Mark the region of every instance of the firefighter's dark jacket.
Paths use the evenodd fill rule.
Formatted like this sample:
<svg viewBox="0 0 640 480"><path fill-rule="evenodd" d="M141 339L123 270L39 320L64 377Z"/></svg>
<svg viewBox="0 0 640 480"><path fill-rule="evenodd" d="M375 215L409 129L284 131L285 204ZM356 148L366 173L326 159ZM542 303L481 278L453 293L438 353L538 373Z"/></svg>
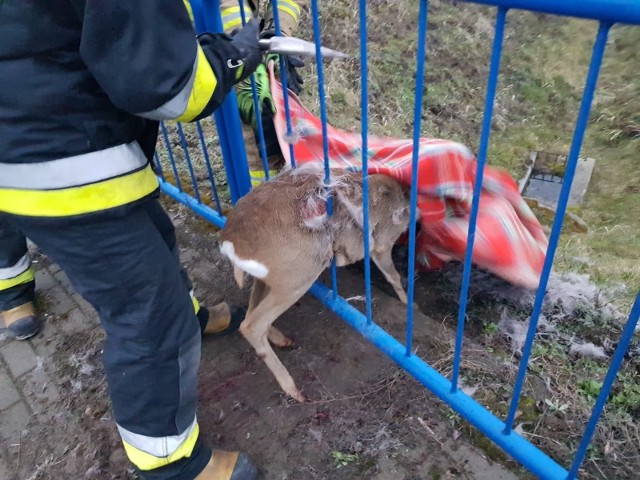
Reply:
<svg viewBox="0 0 640 480"><path fill-rule="evenodd" d="M227 36L208 43L205 51L199 44L183 0L0 0L0 212L37 217L59 217L83 215L127 205L155 192L159 186L149 163L157 140L158 120L192 121L211 114L233 86L235 73L227 67L227 61L240 55Z"/></svg>

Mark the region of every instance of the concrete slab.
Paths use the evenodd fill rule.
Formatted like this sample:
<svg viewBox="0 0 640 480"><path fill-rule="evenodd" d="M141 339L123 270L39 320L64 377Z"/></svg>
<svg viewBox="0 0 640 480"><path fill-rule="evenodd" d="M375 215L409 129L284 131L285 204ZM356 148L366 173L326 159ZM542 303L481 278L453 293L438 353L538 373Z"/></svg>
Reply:
<svg viewBox="0 0 640 480"><path fill-rule="evenodd" d="M14 341L0 348L0 352L8 366L11 373L15 378L17 378L31 370L37 366L37 358L34 351L28 342L18 341Z"/></svg>
<svg viewBox="0 0 640 480"><path fill-rule="evenodd" d="M520 193L527 197L537 200L545 206L555 209L557 205L564 178L550 173L542 177L536 170L536 162L538 158L538 152L530 152L527 164L527 170L525 174L518 182ZM595 159L588 157L579 157L573 182L569 197L568 206L577 206L583 203L593 172L595 164ZM560 164L567 160L563 156Z"/></svg>
<svg viewBox="0 0 640 480"><path fill-rule="evenodd" d="M593 172L595 164L595 159L591 158L583 158L579 158L568 202L569 206L574 206L582 204L588 188Z"/></svg>
<svg viewBox="0 0 640 480"><path fill-rule="evenodd" d="M20 402L7 409L0 413L0 423L2 427L0 430L0 439L4 439L9 447L20 443L22 432L28 424L31 416L27 407L24 402Z"/></svg>
<svg viewBox="0 0 640 480"><path fill-rule="evenodd" d="M5 409L17 402L20 398L17 390L14 386L12 380L4 368L5 367L0 366L0 411Z"/></svg>

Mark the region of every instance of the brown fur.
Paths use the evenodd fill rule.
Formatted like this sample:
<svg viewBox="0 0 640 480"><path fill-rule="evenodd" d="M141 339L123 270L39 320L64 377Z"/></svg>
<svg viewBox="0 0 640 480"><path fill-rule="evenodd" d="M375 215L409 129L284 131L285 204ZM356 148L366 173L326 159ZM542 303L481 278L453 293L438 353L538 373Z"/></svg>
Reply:
<svg viewBox="0 0 640 480"><path fill-rule="evenodd" d="M269 272L254 280L247 315L239 329L268 366L285 392L298 401L303 401L303 397L286 369L272 350L269 341L277 346L289 346L293 343L271 324L306 293L335 255L338 267L364 259L362 219L362 182L360 174L333 172L332 186L333 216L324 216L326 192L322 187L323 173L317 169L300 168L282 174L270 182L263 183L241 199L230 213L220 239L224 251L225 242L231 242L237 259L259 261ZM403 302L407 301L400 277L391 260L391 250L398 237L407 229L409 217L409 203L405 191L395 180L383 175L371 175L370 180L369 224L371 258L385 275ZM243 282L243 267L228 255L234 265L234 276L240 287Z"/></svg>

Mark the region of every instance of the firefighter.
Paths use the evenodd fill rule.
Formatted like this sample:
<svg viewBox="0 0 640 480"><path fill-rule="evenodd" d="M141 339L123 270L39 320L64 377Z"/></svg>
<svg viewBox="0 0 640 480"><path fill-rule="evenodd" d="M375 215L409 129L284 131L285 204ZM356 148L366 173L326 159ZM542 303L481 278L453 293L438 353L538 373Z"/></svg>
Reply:
<svg viewBox="0 0 640 480"><path fill-rule="evenodd" d="M254 187L266 179L262 157L259 147L260 143L257 122L254 112L254 102L251 81L248 79L238 84L236 89L239 108L241 116L251 183ZM273 122L275 107L270 91L269 79L265 63L258 66L254 75L259 100L269 175L274 176L283 165L283 160ZM302 11L308 5L308 0L277 0L277 6L282 36L292 36L297 28ZM221 0L221 14L224 32L231 33L242 25L242 13L239 0ZM283 56L287 73L287 87L297 95L301 93L303 81L298 71L305 64L299 59L292 56ZM266 38L275 35L273 11L273 3L269 1L265 17L262 25L261 38ZM244 4L245 19L258 14L257 9L251 0L246 0ZM272 59L279 63L280 55L267 56L267 62Z"/></svg>
<svg viewBox="0 0 640 480"><path fill-rule="evenodd" d="M210 115L233 87L251 74L263 59L258 46L259 26L252 21L232 37L218 33L196 36L182 0L108 2L73 0L26 2L7 0L0 3L0 232L0 283L5 321L17 336L33 334L33 278L24 238L28 237L62 268L73 286L97 311L107 335L102 355L115 419L127 455L142 478L153 480L243 480L256 478L256 468L245 453L211 450L203 439L196 416L198 372L202 331L210 325L193 295L191 285L179 262L173 225L158 201L158 182L151 165L160 120L194 121Z"/></svg>

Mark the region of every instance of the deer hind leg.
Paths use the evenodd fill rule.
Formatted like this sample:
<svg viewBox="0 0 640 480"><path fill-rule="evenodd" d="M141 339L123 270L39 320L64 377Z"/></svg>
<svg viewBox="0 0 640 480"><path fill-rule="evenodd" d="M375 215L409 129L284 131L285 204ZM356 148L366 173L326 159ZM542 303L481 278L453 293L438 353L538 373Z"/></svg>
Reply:
<svg viewBox="0 0 640 480"><path fill-rule="evenodd" d="M262 280L255 278L254 281L250 296L248 311L252 311L265 297L269 291L269 287ZM290 347L294 345L293 341L287 337L275 327L270 326L267 335L268 339L274 346L282 348L286 347Z"/></svg>
<svg viewBox="0 0 640 480"><path fill-rule="evenodd" d="M252 311L262 300L268 292L269 287L261 280L257 278L254 278L254 281L250 295L249 303L247 311Z"/></svg>
<svg viewBox="0 0 640 480"><path fill-rule="evenodd" d="M267 332L268 340L275 346L280 348L293 347L295 344L295 342L283 334L280 330L273 326L271 326Z"/></svg>
<svg viewBox="0 0 640 480"><path fill-rule="evenodd" d="M401 277L392 261L392 249L390 248L380 251L371 251L371 257L375 263L384 275L387 280L392 286L399 298L404 304L408 303L407 295L402 285Z"/></svg>
<svg viewBox="0 0 640 480"><path fill-rule="evenodd" d="M258 355L263 360L278 382L284 392L299 402L304 402L304 397L298 389L288 371L278 358L269 343L269 335L273 322L296 302L308 289L311 285L312 281L296 288L270 287L265 285L265 294L255 306L249 309L248 313L240 327L240 332L253 347Z"/></svg>

